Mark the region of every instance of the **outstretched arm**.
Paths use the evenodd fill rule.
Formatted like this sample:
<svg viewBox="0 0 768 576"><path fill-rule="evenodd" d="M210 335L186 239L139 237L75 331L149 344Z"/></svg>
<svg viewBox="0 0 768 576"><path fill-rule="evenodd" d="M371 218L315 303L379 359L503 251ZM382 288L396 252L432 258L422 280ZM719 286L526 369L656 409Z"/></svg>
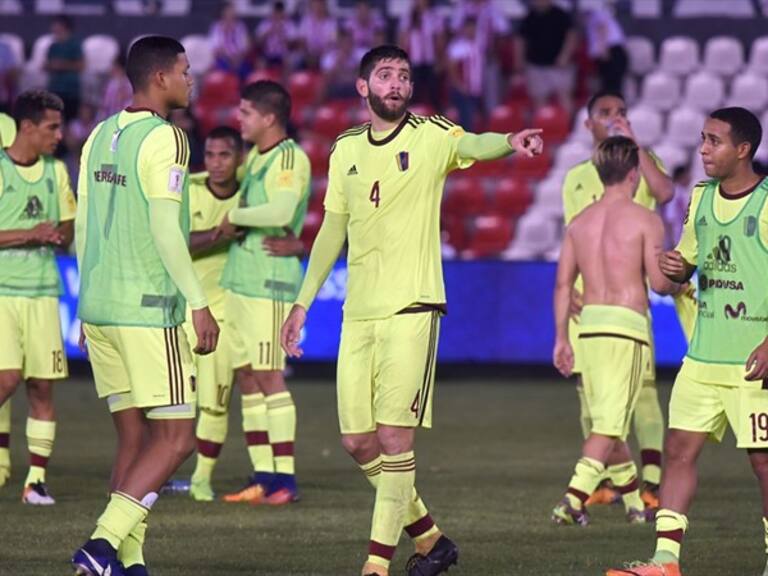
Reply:
<svg viewBox="0 0 768 576"><path fill-rule="evenodd" d="M543 131L539 129L529 129L514 133L505 134L490 132L480 134L468 133L462 135L458 143L458 154L460 158L481 161L494 160L519 151L528 156L532 156L540 154L543 148L543 141L540 135Z"/></svg>

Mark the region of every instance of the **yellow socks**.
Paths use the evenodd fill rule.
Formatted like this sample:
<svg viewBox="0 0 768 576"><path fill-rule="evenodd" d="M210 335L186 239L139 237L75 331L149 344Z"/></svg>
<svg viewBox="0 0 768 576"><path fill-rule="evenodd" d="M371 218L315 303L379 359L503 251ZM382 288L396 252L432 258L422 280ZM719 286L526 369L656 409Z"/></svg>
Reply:
<svg viewBox="0 0 768 576"><path fill-rule="evenodd" d="M11 399L9 398L0 408L0 488L6 483L10 476L11 467L10 454L11 409Z"/></svg>
<svg viewBox="0 0 768 576"><path fill-rule="evenodd" d="M656 515L656 550L653 559L661 563L679 563L681 545L683 537L688 527L688 520L686 516L667 509L660 509Z"/></svg>
<svg viewBox="0 0 768 576"><path fill-rule="evenodd" d="M112 547L118 550L123 542L140 522L144 521L148 513L149 509L137 500L126 494L119 492L113 492L106 508L97 521L97 527L90 539L106 539Z"/></svg>
<svg viewBox="0 0 768 576"><path fill-rule="evenodd" d="M639 487L637 476L637 468L633 461L609 466L606 473L612 482L614 487L621 495L626 511L633 509L640 511L644 510L645 506L640 496Z"/></svg>
<svg viewBox="0 0 768 576"><path fill-rule="evenodd" d="M255 472L274 473L274 464L268 429L267 405L263 394L259 393L242 395L242 405L243 427L250 458Z"/></svg>
<svg viewBox="0 0 768 576"><path fill-rule="evenodd" d="M381 455L381 471L378 481L369 548L369 554L367 562L387 569L394 554L403 527L407 509L413 493L415 480L415 459L413 451L396 455Z"/></svg>
<svg viewBox="0 0 768 576"><path fill-rule="evenodd" d="M146 521L144 520L139 522L122 542L118 551L118 558L127 569L135 564L145 565L145 561L143 555L143 548L147 527Z"/></svg>
<svg viewBox="0 0 768 576"><path fill-rule="evenodd" d="M30 468L25 482L25 486L39 482L45 482L45 473L48 461L52 452L55 438L56 423L52 421L45 421L27 418L26 433L30 458Z"/></svg>
<svg viewBox="0 0 768 576"><path fill-rule="evenodd" d="M205 480L210 481L212 473L227 435L228 423L228 413L217 412L201 409L198 420L196 431L198 452L195 471L192 476L192 480Z"/></svg>
<svg viewBox="0 0 768 576"><path fill-rule="evenodd" d="M286 391L267 396L266 401L268 424L268 434L274 459L274 469L276 473L292 475L295 473L294 460L294 445L296 426L296 409L290 392Z"/></svg>
<svg viewBox="0 0 768 576"><path fill-rule="evenodd" d="M594 491L604 476L605 472L605 466L599 461L586 457L582 457L577 463L566 493L566 497L574 508L579 510L583 509L585 502Z"/></svg>

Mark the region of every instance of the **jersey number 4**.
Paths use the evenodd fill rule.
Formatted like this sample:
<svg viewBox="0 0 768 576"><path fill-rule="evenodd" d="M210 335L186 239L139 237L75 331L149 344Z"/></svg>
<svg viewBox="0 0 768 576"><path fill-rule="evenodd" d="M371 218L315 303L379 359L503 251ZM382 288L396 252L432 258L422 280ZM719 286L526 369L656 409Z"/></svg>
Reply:
<svg viewBox="0 0 768 576"><path fill-rule="evenodd" d="M378 208L380 204L380 186L379 181L375 181L372 187L369 198L376 208Z"/></svg>

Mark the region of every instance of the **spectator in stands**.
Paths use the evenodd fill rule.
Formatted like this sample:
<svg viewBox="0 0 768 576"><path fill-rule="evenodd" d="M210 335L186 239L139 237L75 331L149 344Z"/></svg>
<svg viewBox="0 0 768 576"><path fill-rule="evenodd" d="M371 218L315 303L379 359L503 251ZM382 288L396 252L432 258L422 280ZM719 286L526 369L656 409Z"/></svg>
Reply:
<svg viewBox="0 0 768 576"><path fill-rule="evenodd" d="M623 87L623 80L628 67L628 56L625 46L625 36L620 24L608 8L600 7L591 10L586 14L585 25L588 56L596 62L600 79L600 90L621 92Z"/></svg>
<svg viewBox="0 0 768 576"><path fill-rule="evenodd" d="M572 109L572 92L574 80L574 69L571 61L578 40L571 15L560 7L553 4L553 0L532 0L529 12L521 22L515 47L516 71L525 73L525 79L528 92L537 107L543 105L550 96L555 95L565 110L570 113Z"/></svg>
<svg viewBox="0 0 768 576"><path fill-rule="evenodd" d="M292 68L291 47L295 40L297 34L296 27L287 15L284 2L278 1L273 3L273 7L271 15L260 22L256 30L256 39L266 67L279 69Z"/></svg>
<svg viewBox="0 0 768 576"><path fill-rule="evenodd" d="M100 121L122 110L130 105L133 93L131 85L127 77L125 69L125 56L121 53L119 53L113 64L108 81L106 85L105 92L97 117Z"/></svg>
<svg viewBox="0 0 768 576"><path fill-rule="evenodd" d="M308 9L301 21L299 27L298 36L302 46L304 67L317 69L323 55L333 48L337 35L337 21L330 13L327 6L326 0L309 0Z"/></svg>
<svg viewBox="0 0 768 576"><path fill-rule="evenodd" d="M252 70L252 66L249 60L250 44L247 27L237 16L234 4L226 1L221 8L220 19L212 24L209 33L209 40L215 56L215 68L237 75L241 80L245 79Z"/></svg>
<svg viewBox="0 0 768 576"><path fill-rule="evenodd" d="M414 83L413 103L430 103L434 109L440 108L440 101L438 85L438 76L443 68L443 61L442 56L446 47L445 27L441 17L432 6L431 0L416 0L410 11L402 16L400 20L398 33L399 43L410 55L412 64L412 76Z"/></svg>
<svg viewBox="0 0 768 576"><path fill-rule="evenodd" d="M0 39L0 111L5 110L10 110L13 101L17 90L17 82L20 65L15 56L10 45Z"/></svg>
<svg viewBox="0 0 768 576"><path fill-rule="evenodd" d="M84 62L81 41L73 35L73 23L70 17L60 14L53 19L51 29L53 40L48 50L47 59L45 69L48 73L48 89L59 96L64 104L64 113L65 119L72 119L76 117L80 106L80 74L84 68Z"/></svg>
<svg viewBox="0 0 768 576"><path fill-rule="evenodd" d="M448 67L451 86L451 102L457 108L460 124L468 131L472 131L479 116L483 114L483 102L485 59L483 48L484 44L478 35L476 18L468 17L463 23L461 32L450 44L448 48Z"/></svg>
<svg viewBox="0 0 768 576"><path fill-rule="evenodd" d="M374 41L376 35L386 29L386 24L380 12L372 6L368 0L357 0L353 15L345 20L342 27L346 32L352 35L355 49L364 52L375 46Z"/></svg>
<svg viewBox="0 0 768 576"><path fill-rule="evenodd" d="M366 50L355 46L353 34L342 29L339 33L335 48L323 56L321 60L321 69L325 83L324 98L329 99L351 99L357 97L356 81L358 77L359 63Z"/></svg>
<svg viewBox="0 0 768 576"><path fill-rule="evenodd" d="M675 167L672 178L674 186L674 195L671 201L661 207L661 213L665 226L665 250L672 250L677 244L680 238L690 199L692 174L690 165L684 165Z"/></svg>

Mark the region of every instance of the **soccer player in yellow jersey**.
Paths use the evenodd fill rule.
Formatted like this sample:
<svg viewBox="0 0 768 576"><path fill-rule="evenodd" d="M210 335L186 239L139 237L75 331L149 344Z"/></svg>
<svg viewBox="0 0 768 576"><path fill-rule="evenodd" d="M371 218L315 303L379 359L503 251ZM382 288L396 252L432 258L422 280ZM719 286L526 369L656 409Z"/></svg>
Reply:
<svg viewBox="0 0 768 576"><path fill-rule="evenodd" d="M76 235L81 281L78 313L83 325L98 395L107 401L118 435L118 449L112 472L110 500L89 540L71 558L77 574L94 576L147 575L142 550L148 512L156 500L158 490L194 449L195 387L192 357L182 325L188 301L197 342L196 352L205 354L215 350L219 331L199 281L195 274L185 237L189 228L187 173L189 147L185 133L165 120L172 109L187 107L192 83L184 47L172 38L149 35L132 44L127 60L127 74L134 91L132 106L99 123L85 143L81 159Z"/></svg>
<svg viewBox="0 0 768 576"><path fill-rule="evenodd" d="M371 121L340 134L331 151L324 221L311 252L306 279L281 333L282 345L290 356L300 356L299 337L310 305L330 271L344 243L348 242L348 281L337 373L338 405L342 442L376 490L369 554L362 571L363 575L387 575L403 528L415 542L416 552L406 568L410 576L426 576L444 573L458 558L458 547L439 531L414 487L416 467L413 446L417 427L431 427L435 360L440 316L446 312L446 300L442 274L440 232L440 203L446 175L457 168L467 168L476 161L502 157L517 151L530 156L541 153L540 130L525 130L516 134L469 134L442 116L420 117L407 111L414 90L408 53L395 46L379 46L362 57L357 85L358 94L366 100Z"/></svg>
<svg viewBox="0 0 768 576"><path fill-rule="evenodd" d="M6 418L4 435L0 434L0 485L4 484L10 472L7 441L10 428L10 397L21 382L26 381L29 410L26 429L30 455L30 466L21 500L28 504L48 505L55 504L47 489L45 471L55 440L56 422L53 398L53 382L67 377L67 364L63 347L58 298L62 290L54 250L68 246L73 239L73 221L76 209L74 197L65 165L51 156L62 138L62 121L63 103L57 95L43 91L30 91L20 95L15 103L14 117L18 127L18 136L0 151L0 304L0 408Z"/></svg>
<svg viewBox="0 0 768 576"><path fill-rule="evenodd" d="M607 576L681 576L680 563L681 544L688 527L687 514L695 494L697 483L697 460L707 440L721 441L729 424L736 438L737 447L746 450L761 491L764 533L768 547L768 393L765 388L768 381L768 293L765 288L768 274L768 178L754 172L752 161L762 139L762 129L756 116L744 108L732 107L713 111L704 123L700 152L706 174L711 178L694 186L681 237L676 249L662 254L659 260L660 268L672 281L685 282L698 271L699 309L689 349L675 381L669 407L669 428L664 447L665 468L660 491L661 507L656 516L656 551L651 561L645 564L634 563L623 569L608 569ZM745 573L735 567L727 573Z"/></svg>
<svg viewBox="0 0 768 576"><path fill-rule="evenodd" d="M643 487L643 500L651 507L659 506L657 494L661 475L661 452L664 430L664 422L658 399L655 378L655 366L652 335L650 335L651 352L644 373L644 385L635 411L634 426L641 452ZM592 134L595 148L610 135L622 135L635 139L627 117L627 108L622 94L606 91L595 94L587 104L588 116L585 125ZM563 186L563 198L565 225L569 224L574 217L602 197L604 189L593 161L589 159L575 166L566 174ZM660 160L648 150L640 148L639 156L641 180L634 198L635 202L651 210L671 199L674 192L672 181L667 175ZM591 416L587 408L584 393L582 358L578 336L582 286L580 277L572 294L570 333L575 356L574 372L579 378L577 389L580 401L582 429L586 438L591 427ZM606 488L597 491L587 503L608 503L618 497L618 493ZM617 473L623 481L624 470L609 466L605 473L608 480Z"/></svg>
<svg viewBox="0 0 768 576"><path fill-rule="evenodd" d="M206 173L191 175L189 211L191 219L190 246L194 266L220 329L219 341L216 351L209 355L195 356L199 414L196 431L197 441L197 460L190 484L190 494L196 501L211 501L215 497L211 485L211 476L227 434L227 422L233 375L229 335L225 317L225 291L220 285L221 276L225 266L230 243L244 236L244 230L222 225L229 211L237 207L239 202L237 172L243 158L243 141L240 133L231 127L221 126L210 131L205 142L204 158ZM273 256L289 256L303 253L303 244L292 234L284 237L268 237L265 241ZM185 327L191 345L196 342L188 311L188 317Z"/></svg>
<svg viewBox="0 0 768 576"><path fill-rule="evenodd" d="M249 84L243 89L239 111L242 134L245 140L253 143L255 151L250 154L240 189L241 206L231 209L222 227L237 226L244 228L243 240L231 244L221 283L226 290L226 319L232 342L232 364L242 396L243 427L253 468L248 484L243 490L225 496L226 501L282 505L297 500L294 461L296 410L283 376L285 357L279 343L279 333L288 308L295 301L302 278L301 262L294 256L273 256L264 244L265 237L271 236L300 235L309 199L311 171L308 157L286 131L291 109L290 95L279 83L264 80Z"/></svg>

